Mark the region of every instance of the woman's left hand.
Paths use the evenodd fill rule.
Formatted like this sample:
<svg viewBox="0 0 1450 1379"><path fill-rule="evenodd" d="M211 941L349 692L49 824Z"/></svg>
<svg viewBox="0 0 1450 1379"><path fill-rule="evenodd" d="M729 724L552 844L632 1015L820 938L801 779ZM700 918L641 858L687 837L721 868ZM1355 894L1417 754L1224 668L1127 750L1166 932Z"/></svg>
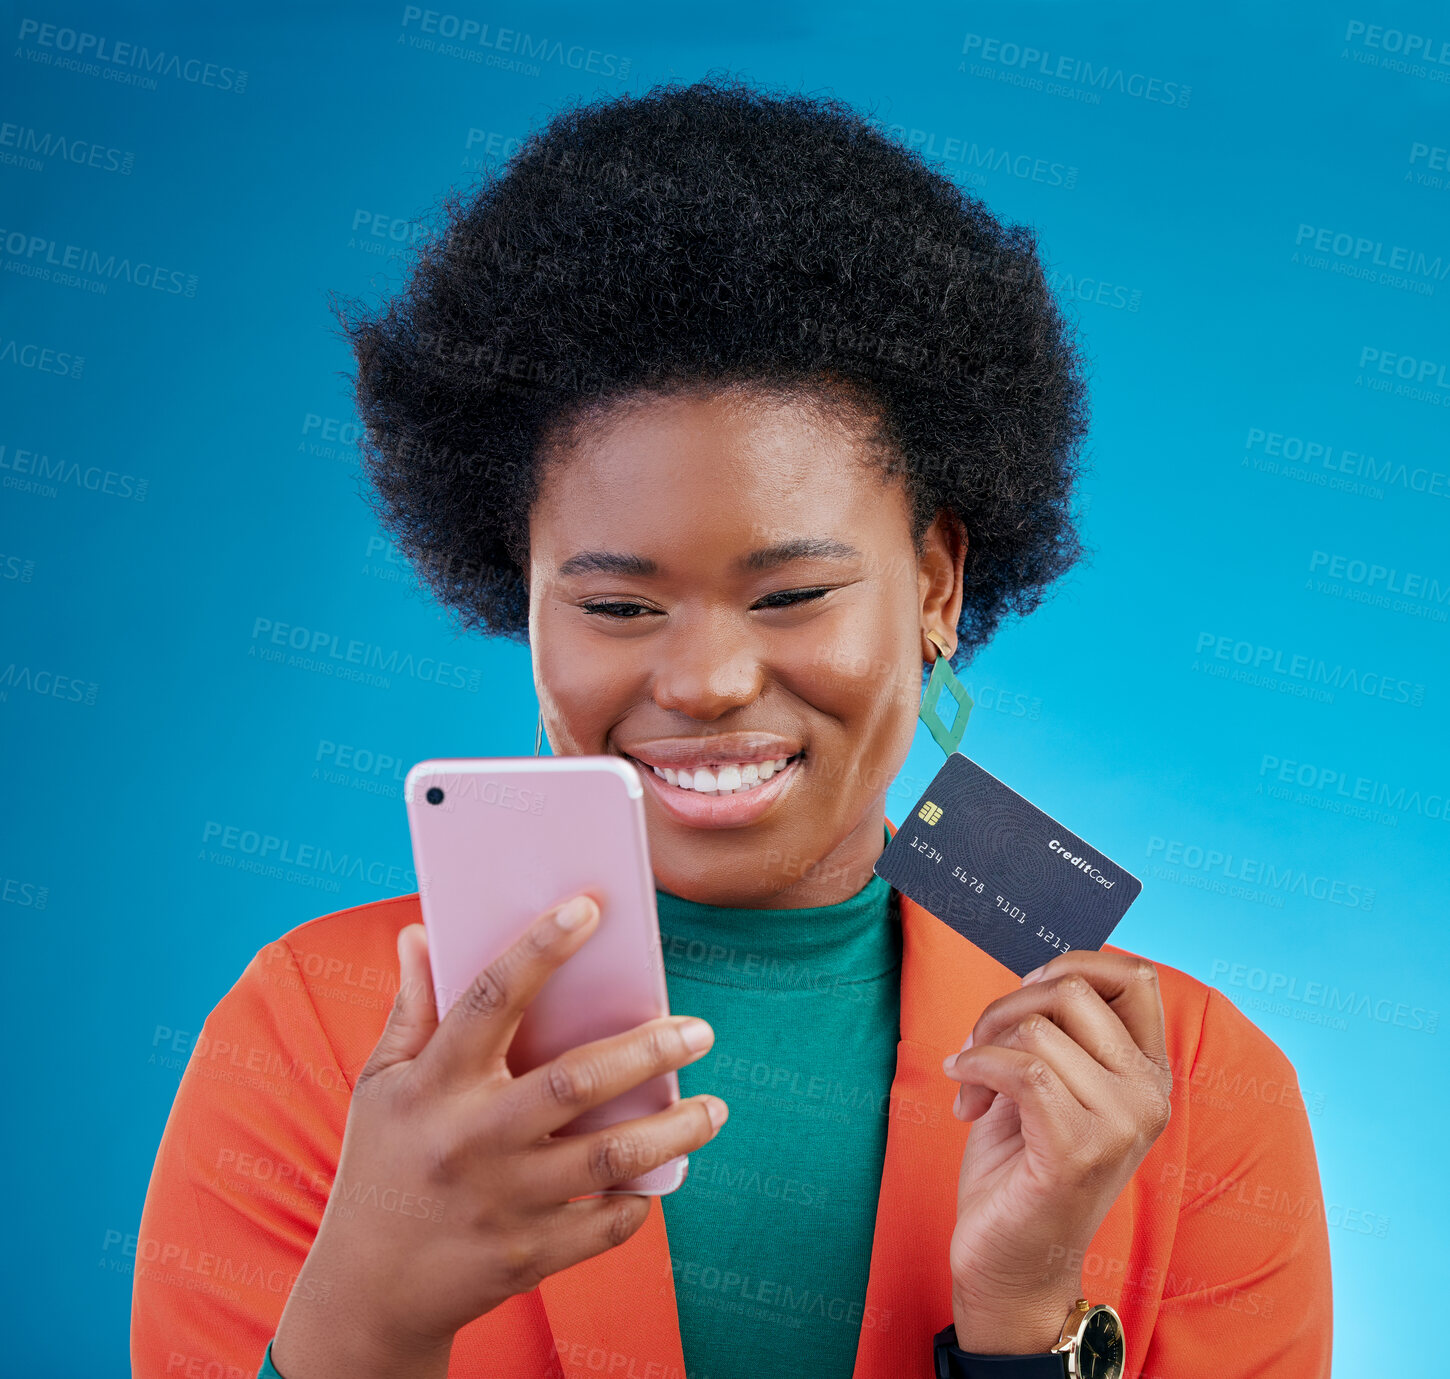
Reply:
<svg viewBox="0 0 1450 1379"><path fill-rule="evenodd" d="M1111 1206L1169 1120L1172 1077L1165 1045L1163 1010L1155 967L1138 957L1114 953L1076 950L1056 957L986 1008L961 1052L944 1060L948 1077L962 1083L953 1112L972 1122L959 1175L957 1222L950 1247L954 1321L960 1348L976 1353L1035 1354L1050 1350L1082 1285L1083 1255Z"/></svg>

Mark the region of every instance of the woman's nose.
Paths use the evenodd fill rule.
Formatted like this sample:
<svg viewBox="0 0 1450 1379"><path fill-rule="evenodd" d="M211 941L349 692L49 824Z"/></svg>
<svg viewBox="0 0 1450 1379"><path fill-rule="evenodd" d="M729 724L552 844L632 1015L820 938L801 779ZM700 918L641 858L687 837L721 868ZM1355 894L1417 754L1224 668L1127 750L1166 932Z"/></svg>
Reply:
<svg viewBox="0 0 1450 1379"><path fill-rule="evenodd" d="M653 697L659 707L702 720L713 720L760 697L767 676L757 638L747 629L728 629L718 623L678 628L666 641L650 648L659 656L653 667Z"/></svg>

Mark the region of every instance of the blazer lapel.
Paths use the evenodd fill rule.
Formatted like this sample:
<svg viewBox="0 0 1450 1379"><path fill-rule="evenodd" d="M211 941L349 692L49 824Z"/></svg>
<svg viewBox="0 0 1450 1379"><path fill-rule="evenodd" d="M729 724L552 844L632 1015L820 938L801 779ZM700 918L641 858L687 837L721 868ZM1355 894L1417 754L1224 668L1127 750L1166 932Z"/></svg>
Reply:
<svg viewBox="0 0 1450 1379"><path fill-rule="evenodd" d="M958 1174L969 1127L951 1115L955 1087L942 1072L943 1057L958 1050L986 1005L1019 985L1019 978L902 893L900 907L903 936L900 1031L897 1066L891 1090L888 1133L876 1219L864 1315L853 1379L930 1372L933 1336L952 1320L949 1243L955 1224Z"/></svg>
<svg viewBox="0 0 1450 1379"><path fill-rule="evenodd" d="M670 1254L661 1202L653 1197L645 1223L628 1241L547 1278L539 1285L559 1362L554 1374L567 1379L596 1379L601 1373L623 1379L684 1379L685 1373L678 1322Z"/></svg>

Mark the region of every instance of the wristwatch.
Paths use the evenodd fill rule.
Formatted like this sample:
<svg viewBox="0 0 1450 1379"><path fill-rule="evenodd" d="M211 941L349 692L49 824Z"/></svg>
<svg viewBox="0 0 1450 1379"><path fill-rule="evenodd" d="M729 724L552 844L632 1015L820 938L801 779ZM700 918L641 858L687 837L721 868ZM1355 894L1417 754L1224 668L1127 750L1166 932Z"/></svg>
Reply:
<svg viewBox="0 0 1450 1379"><path fill-rule="evenodd" d="M1066 1317L1057 1343L1046 1353L1022 1356L982 1355L963 1351L957 1347L954 1325L950 1325L934 1337L935 1379L1121 1379L1125 1362L1124 1332L1119 1314L1108 1304L1090 1305L1085 1298L1079 1298Z"/></svg>

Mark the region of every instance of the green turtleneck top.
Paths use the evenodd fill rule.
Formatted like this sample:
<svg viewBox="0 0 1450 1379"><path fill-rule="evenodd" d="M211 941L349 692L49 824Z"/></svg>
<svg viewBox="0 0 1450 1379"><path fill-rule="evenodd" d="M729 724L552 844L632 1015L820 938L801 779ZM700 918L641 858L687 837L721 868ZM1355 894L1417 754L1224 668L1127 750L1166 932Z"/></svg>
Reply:
<svg viewBox="0 0 1450 1379"><path fill-rule="evenodd" d="M865 1311L865 1299L899 1033L901 932L890 885L875 875L861 891L835 905L792 909L736 909L693 902L656 889L671 1013L707 1019L717 1036L709 1054L678 1073L682 1096L715 1093L728 1103L731 1115L715 1139L691 1156L687 1181L663 1200L687 1379L850 1379ZM268 1345L257 1379L279 1379Z"/></svg>
<svg viewBox="0 0 1450 1379"><path fill-rule="evenodd" d="M705 905L656 891L671 1013L701 1016L717 1035L710 1053L678 1073L682 1095L717 1094L729 1104L730 1116L714 1140L692 1155L686 1184L663 1200L687 1379L850 1379L861 1330L899 1034L900 929L889 883L876 875L859 893L833 906L753 911Z"/></svg>

